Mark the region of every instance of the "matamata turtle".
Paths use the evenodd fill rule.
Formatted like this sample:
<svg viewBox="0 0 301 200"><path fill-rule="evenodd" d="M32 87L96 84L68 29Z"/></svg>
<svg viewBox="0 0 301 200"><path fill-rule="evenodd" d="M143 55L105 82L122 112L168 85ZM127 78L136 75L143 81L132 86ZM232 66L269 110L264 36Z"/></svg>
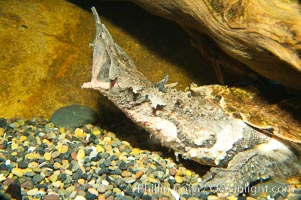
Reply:
<svg viewBox="0 0 301 200"><path fill-rule="evenodd" d="M136 69L134 63L128 56L113 40L106 28L100 21L96 9L92 8L93 13L96 20L96 37L93 43L93 62L91 82L83 84L82 88L92 88L97 90L111 101L133 121L146 130L160 141L162 145L172 149L178 154L202 164L212 166L209 172L205 174L199 184L203 189L215 187L221 192L228 194L239 194L238 188L245 188L255 182L275 177L285 178L300 172L301 163L300 158L301 150L300 139L301 133L300 122L288 113L281 111L280 107L274 107L267 102L257 100L256 94L247 90L231 88L216 85L197 87L191 86L189 91L179 91L165 86L167 78L154 85ZM262 109L256 108L258 104ZM247 108L251 106L253 109Z"/></svg>

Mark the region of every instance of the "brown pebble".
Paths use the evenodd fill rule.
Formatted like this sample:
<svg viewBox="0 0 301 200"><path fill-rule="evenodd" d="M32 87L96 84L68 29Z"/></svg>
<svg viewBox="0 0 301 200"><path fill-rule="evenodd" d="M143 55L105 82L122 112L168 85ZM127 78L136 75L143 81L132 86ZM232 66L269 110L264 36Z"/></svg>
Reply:
<svg viewBox="0 0 301 200"><path fill-rule="evenodd" d="M107 197L106 200L114 200L114 196L112 195L111 195Z"/></svg>
<svg viewBox="0 0 301 200"><path fill-rule="evenodd" d="M175 176L177 172L177 169L173 167L169 170L169 172L171 176Z"/></svg>
<svg viewBox="0 0 301 200"><path fill-rule="evenodd" d="M135 175L136 179L139 179L143 174L143 172L141 171L137 171Z"/></svg>
<svg viewBox="0 0 301 200"><path fill-rule="evenodd" d="M78 160L75 158L77 157L77 153L76 152L72 152L71 154L71 158L74 160Z"/></svg>
<svg viewBox="0 0 301 200"><path fill-rule="evenodd" d="M44 196L44 200L60 200L60 196L56 194L52 194Z"/></svg>

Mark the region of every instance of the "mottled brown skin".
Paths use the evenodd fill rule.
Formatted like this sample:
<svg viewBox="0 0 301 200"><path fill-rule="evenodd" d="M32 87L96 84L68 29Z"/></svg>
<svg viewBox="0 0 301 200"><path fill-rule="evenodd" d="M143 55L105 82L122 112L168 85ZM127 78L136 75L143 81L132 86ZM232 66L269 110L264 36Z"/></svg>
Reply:
<svg viewBox="0 0 301 200"><path fill-rule="evenodd" d="M221 108L214 99L214 95L210 86L199 88L195 93L179 91L169 88L164 89L155 87L152 83L137 70L134 64L124 51L114 42L106 28L99 20L96 10L92 8L97 24L96 37L94 41L94 51L93 60L98 60L97 66L93 65L91 82L85 83L83 87L97 90L111 101L131 119L146 130L160 141L162 145L174 150L176 154L180 154L185 158L192 159L202 164L213 166L209 172L203 176L202 180L199 184L200 188L204 190L214 187L224 188L226 186L231 188L218 191L226 195L241 193L234 188L244 188L255 182L265 180L274 177L284 178L296 174L300 169L301 163L298 153L299 149L292 145L288 145L285 141L263 133L260 129L256 129L245 123L242 119L238 119ZM102 87L103 83L111 83L110 74L114 74L117 81L113 87ZM109 59L110 66L106 66ZM104 73L106 76L97 76Z"/></svg>

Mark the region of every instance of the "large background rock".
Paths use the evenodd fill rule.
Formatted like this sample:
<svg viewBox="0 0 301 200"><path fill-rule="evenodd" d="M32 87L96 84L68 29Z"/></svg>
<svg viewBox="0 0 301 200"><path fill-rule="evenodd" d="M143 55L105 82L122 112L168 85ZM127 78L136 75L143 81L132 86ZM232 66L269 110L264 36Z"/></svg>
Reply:
<svg viewBox="0 0 301 200"><path fill-rule="evenodd" d="M67 105L76 104L86 105L100 111L106 104L97 92L88 90L81 90L81 84L90 80L91 72L92 48L88 45L94 39L95 31L95 23L90 10L92 4L76 5L67 1L57 0L50 1L44 0L35 0L21 1L14 0L10 1L0 1L0 44L1 48L0 55L0 117L24 117L29 118L42 115L48 117L57 109ZM112 34L114 38L129 54L135 61L140 70L154 81L159 81L165 74L169 74L171 81L178 81L182 89L194 80L198 80L198 83L212 83L215 79L213 71L190 46L189 38L176 26L166 21L153 16L137 7L126 4L100 4L96 6L100 13L102 19ZM204 74L204 79L200 78L197 74Z"/></svg>

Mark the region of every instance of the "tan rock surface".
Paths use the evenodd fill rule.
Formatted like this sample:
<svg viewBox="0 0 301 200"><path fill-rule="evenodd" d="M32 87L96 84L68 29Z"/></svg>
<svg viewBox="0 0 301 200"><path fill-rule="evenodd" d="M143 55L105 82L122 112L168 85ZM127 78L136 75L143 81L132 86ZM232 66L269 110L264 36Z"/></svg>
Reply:
<svg viewBox="0 0 301 200"><path fill-rule="evenodd" d="M95 25L90 10L85 10L67 1L45 1L31 0L23 2L13 1L0 1L0 42L1 46L0 57L0 117L21 117L30 118L42 115L48 118L58 108L72 104L83 104L99 110L103 101L98 93L80 88L81 84L90 79L92 54L92 48L88 46L93 40L95 32ZM180 81L181 87L185 87L193 81L191 76L175 63L161 57L158 53L144 46L145 43L104 17L104 21L121 46L128 51L138 64L144 67L143 72L155 81L160 80L167 72L170 76L171 81ZM186 37L186 41L172 46L177 49L173 57L183 57L181 63L185 63L184 49L190 44ZM113 12L117 17L122 9L119 5L119 10L114 8L109 11L100 4L99 9L105 12ZM188 60L187 65L193 65L198 69L202 64L198 57L194 63L193 58ZM152 18L143 14L140 21L147 19L151 22ZM129 15L128 20L141 18L134 14ZM181 50L179 46L185 43L189 44ZM164 51L171 50L163 45ZM154 35L158 35L158 31L154 30ZM194 57L199 55L194 51Z"/></svg>

